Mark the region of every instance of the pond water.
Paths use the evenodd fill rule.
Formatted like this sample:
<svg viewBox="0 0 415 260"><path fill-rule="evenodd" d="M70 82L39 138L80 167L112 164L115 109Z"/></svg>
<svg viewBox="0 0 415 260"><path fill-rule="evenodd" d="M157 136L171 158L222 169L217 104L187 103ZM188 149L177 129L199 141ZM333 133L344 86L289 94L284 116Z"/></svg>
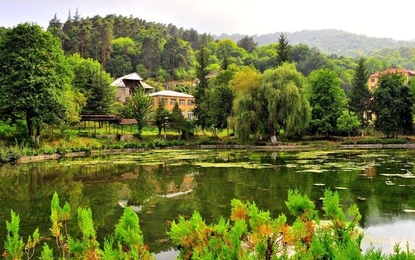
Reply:
<svg viewBox="0 0 415 260"><path fill-rule="evenodd" d="M415 150L358 150L264 151L242 150L152 150L120 155L72 159L13 165L0 166L0 248L2 252L6 233L5 222L10 220L10 210L20 215L20 233L25 239L38 227L43 241L50 243L50 205L53 193L57 192L62 205L65 201L69 202L74 213L78 207L91 207L99 242L112 233L126 205L132 206L138 214L145 241L158 259L173 259L178 254L167 238L168 223L180 215L188 217L197 209L208 223L217 221L221 216L229 219L231 198L254 202L261 209L270 211L272 218L284 213L290 222L294 220L285 204L289 189L296 189L310 198L320 210L319 218L324 219L321 199L325 189L337 190L344 209L356 202L362 215L360 225L365 231L363 251L372 243L386 253L392 252L394 244L399 242L404 249L407 242L415 250ZM73 237L80 236L75 217L68 231Z"/></svg>

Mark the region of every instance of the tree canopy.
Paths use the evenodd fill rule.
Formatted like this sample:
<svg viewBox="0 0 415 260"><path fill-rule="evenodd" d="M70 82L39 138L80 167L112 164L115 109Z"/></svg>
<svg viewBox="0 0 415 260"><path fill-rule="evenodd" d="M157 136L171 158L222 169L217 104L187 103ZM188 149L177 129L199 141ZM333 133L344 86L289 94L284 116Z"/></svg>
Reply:
<svg viewBox="0 0 415 260"><path fill-rule="evenodd" d="M368 81L368 75L365 64L365 58L360 58L358 64L357 68L356 66L353 82L353 85L351 93L349 102L350 110L354 112L358 116L360 123L363 127L367 125L367 112L369 109L371 95L369 91L367 83Z"/></svg>
<svg viewBox="0 0 415 260"><path fill-rule="evenodd" d="M65 98L68 92L72 91L70 84L71 75L67 65L63 51L59 42L50 32L44 32L40 26L27 23L23 23L5 32L0 39L0 114L13 119L24 119L27 125L28 135L34 140L39 141L40 131L44 123L55 124L61 124L65 119L66 112L71 103Z"/></svg>
<svg viewBox="0 0 415 260"><path fill-rule="evenodd" d="M379 77L378 86L374 92L374 100L373 111L376 115L375 124L375 128L383 133L388 137L397 137L397 130L401 128L407 128L412 129L412 123L413 119L411 110L412 104L409 94L409 87L405 83L405 79L402 75L395 73L386 73L388 74L383 74Z"/></svg>
<svg viewBox="0 0 415 260"><path fill-rule="evenodd" d="M97 61L90 58L86 59L82 58L79 54L75 54L68 57L68 61L74 74L72 81L73 86L83 94L86 98L86 104L82 111L85 114L110 114L112 111L112 106L115 101L115 95L116 91L115 87L110 85L112 81L111 76L103 70L101 66Z"/></svg>
<svg viewBox="0 0 415 260"><path fill-rule="evenodd" d="M312 72L308 78L311 86L310 103L312 107L312 116L311 123L312 131L319 133L323 133L327 135L337 130L336 126L337 120L341 115L343 110L346 108L347 100L346 96L343 90L340 86L340 81L336 73L328 69L321 69Z"/></svg>

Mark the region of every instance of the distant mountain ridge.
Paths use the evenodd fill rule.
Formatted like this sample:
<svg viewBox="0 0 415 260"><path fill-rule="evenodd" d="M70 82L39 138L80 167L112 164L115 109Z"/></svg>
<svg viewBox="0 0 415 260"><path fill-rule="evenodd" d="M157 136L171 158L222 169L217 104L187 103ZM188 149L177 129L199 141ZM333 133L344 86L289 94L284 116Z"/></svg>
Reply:
<svg viewBox="0 0 415 260"><path fill-rule="evenodd" d="M328 55L334 54L340 56L346 56L353 57L364 56L386 49L398 49L401 47L406 47L411 48L415 47L415 41L398 41L391 38L385 38L369 37L365 35L356 34L334 29L326 29L322 30L304 30L291 33L287 32L283 32L291 45L304 44L308 45L310 47L315 47ZM281 32L258 35L249 35L259 46L268 44L277 43ZM243 34L234 34L230 35L226 34L222 34L219 36L212 36L216 39L225 39L229 38L236 42L247 35Z"/></svg>

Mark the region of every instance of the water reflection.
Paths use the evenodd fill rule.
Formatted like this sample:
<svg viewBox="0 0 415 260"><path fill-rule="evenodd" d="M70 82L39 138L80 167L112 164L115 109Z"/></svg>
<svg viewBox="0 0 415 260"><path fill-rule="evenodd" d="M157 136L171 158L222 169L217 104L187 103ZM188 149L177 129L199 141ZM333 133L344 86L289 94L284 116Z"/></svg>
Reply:
<svg viewBox="0 0 415 260"><path fill-rule="evenodd" d="M276 217L282 213L286 214L290 222L294 220L285 205L289 189L297 189L315 202L323 219L321 198L325 189L337 189L345 209L353 203L357 204L362 215L361 226L368 232L364 247L373 241L381 243L386 230L388 238L405 241L415 239L400 232L412 229L415 218L415 198L413 188L415 181L411 172L415 172L413 151L394 150L309 151L291 152L197 150L193 151L154 151L110 157L75 159L0 167L0 225L10 218L11 208L21 216L21 234L26 238L37 226L45 241L50 240L49 227L50 204L53 193L57 191L62 202L69 201L75 217L77 207L91 207L99 242L112 233L126 205L132 206L138 214L145 241L159 258L176 253L166 234L170 223L180 215L188 217L197 209L208 223L216 221L221 217L229 218L231 198L237 198L244 201L254 201L259 208L269 210L272 216ZM75 220L68 231L75 237L80 235ZM0 247L4 245L5 229L0 229Z"/></svg>

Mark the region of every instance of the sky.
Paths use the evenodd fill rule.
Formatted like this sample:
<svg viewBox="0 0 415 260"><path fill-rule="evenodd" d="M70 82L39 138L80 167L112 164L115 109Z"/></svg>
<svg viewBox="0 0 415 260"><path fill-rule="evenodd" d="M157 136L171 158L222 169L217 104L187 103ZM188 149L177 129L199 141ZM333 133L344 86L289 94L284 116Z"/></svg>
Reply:
<svg viewBox="0 0 415 260"><path fill-rule="evenodd" d="M56 15L63 23L68 19L69 10L73 16L78 8L79 16L85 18L97 15L104 16L111 14L136 17L151 22L166 24L172 24L180 28L197 30L199 34L206 33L213 35L237 33L250 36L279 32L293 32L305 30L336 29L371 37L379 37L392 38L396 40L415 40L415 30L413 30L415 1L411 0L391 1L367 0L236 0L103 0L0 0L0 26L7 27L12 27L24 22L36 23L46 29L50 20Z"/></svg>

